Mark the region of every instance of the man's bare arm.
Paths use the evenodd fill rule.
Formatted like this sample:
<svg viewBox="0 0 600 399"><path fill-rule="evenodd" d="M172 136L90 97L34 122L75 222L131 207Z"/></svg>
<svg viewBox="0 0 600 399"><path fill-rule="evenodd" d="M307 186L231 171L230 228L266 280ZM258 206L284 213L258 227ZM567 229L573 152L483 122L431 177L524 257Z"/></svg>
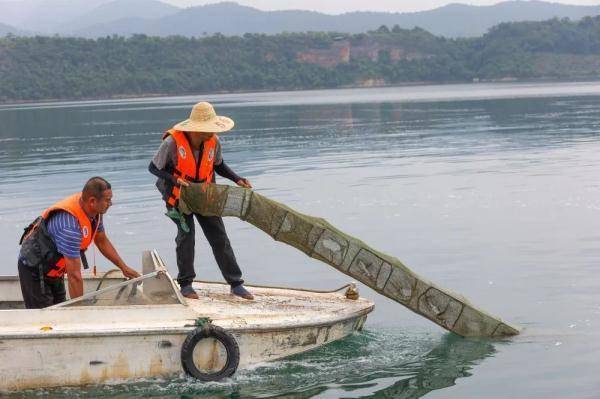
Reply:
<svg viewBox="0 0 600 399"><path fill-rule="evenodd" d="M65 261L66 271L68 278L68 283L69 295L71 299L79 297L83 295L83 281L81 273L81 262L80 258L70 258L64 257Z"/></svg>
<svg viewBox="0 0 600 399"><path fill-rule="evenodd" d="M123 275L128 278L135 278L140 276L140 273L126 265L112 244L105 232L97 232L95 239L95 243L101 253L122 271Z"/></svg>

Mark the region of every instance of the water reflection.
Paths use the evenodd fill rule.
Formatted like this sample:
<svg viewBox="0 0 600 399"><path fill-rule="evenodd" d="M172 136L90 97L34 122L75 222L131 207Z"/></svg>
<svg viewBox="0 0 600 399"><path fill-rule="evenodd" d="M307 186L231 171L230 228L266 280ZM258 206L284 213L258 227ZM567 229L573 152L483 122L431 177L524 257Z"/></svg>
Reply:
<svg viewBox="0 0 600 399"><path fill-rule="evenodd" d="M305 161L335 154L335 163L344 162L354 164L363 160L372 163L377 159L419 156L450 156L519 150L577 143L583 140L598 139L598 120L600 112L593 97L574 99L504 99L500 100L417 103L361 103L290 106L250 106L222 109L236 121L236 130L222 136L227 160L241 166L272 160L300 161L306 168L315 163ZM188 111L165 106L159 109L140 109L137 104L120 104L117 111L114 105L104 105L97 108L64 108L4 109L0 114L0 167L3 171L0 181L14 176L9 172L22 170L27 173L64 174L63 165L85 165L98 171L109 165L123 171L123 162L130 160L147 161L160 142L161 132L186 116ZM145 174L145 165L135 164Z"/></svg>
<svg viewBox="0 0 600 399"><path fill-rule="evenodd" d="M7 399L23 398L33 396L59 398L76 397L96 397L127 398L131 397L192 398L284 398L288 399L323 398L392 398L413 399L422 397L432 391L455 385L457 379L471 376L474 368L487 357L493 356L496 351L491 341L464 339L449 333L436 337L399 331L382 330L375 332L369 330L311 352L239 372L231 379L217 383L203 383L187 378L178 377L168 381L153 379L127 384L35 390L9 395Z"/></svg>
<svg viewBox="0 0 600 399"><path fill-rule="evenodd" d="M442 338L442 342L421 359L413 363L409 363L390 371L390 376L408 374L413 374L408 378L401 378L388 387L379 390L375 389L372 393L364 396L348 395L340 395L340 398L387 398L410 399L420 398L432 391L449 387L455 385L457 379L471 376L474 367L487 357L493 356L496 351L491 341L484 340L465 339L449 333ZM373 391L373 381L365 377L362 387L360 383L354 383L341 387L345 390L350 392L368 387Z"/></svg>

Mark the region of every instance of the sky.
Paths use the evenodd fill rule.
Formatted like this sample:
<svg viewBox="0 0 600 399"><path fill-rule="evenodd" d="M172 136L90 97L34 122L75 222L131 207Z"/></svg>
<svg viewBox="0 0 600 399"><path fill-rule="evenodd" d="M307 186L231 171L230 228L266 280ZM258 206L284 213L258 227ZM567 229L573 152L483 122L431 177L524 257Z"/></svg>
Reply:
<svg viewBox="0 0 600 399"><path fill-rule="evenodd" d="M352 11L373 11L406 12L426 10L440 7L449 3L461 3L475 5L490 5L502 2L499 0L253 0L252 0L232 0L238 3L254 7L263 10L271 10L294 9L312 10L321 12L334 14ZM200 5L218 2L220 0L160 0L181 7ZM548 0L554 2L567 4L586 5L600 5L600 0L573 0L557 1Z"/></svg>

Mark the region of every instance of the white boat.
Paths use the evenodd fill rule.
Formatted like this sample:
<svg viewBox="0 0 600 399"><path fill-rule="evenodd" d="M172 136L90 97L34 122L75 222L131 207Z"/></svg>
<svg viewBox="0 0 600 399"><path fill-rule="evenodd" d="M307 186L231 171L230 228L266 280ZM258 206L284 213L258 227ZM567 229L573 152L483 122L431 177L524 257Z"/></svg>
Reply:
<svg viewBox="0 0 600 399"><path fill-rule="evenodd" d="M231 295L227 284L194 282L200 300L183 299L157 253L148 251L143 254L144 275L130 281L114 274L85 278L85 296L43 309L35 310L19 309L23 303L18 278L0 276L0 392L42 387L71 386L120 382L151 377L167 377L184 373L205 380L214 380L229 376L239 368L304 352L343 338L360 329L374 306L371 301L353 296L351 292L327 292L251 286L255 301L248 301Z"/></svg>

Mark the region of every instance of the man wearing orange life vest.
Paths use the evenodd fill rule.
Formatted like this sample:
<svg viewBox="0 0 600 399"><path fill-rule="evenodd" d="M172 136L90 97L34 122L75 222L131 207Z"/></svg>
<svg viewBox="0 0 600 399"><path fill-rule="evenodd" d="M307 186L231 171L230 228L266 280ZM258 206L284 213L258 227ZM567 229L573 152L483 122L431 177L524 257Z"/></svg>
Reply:
<svg viewBox="0 0 600 399"><path fill-rule="evenodd" d="M179 123L165 133L161 145L149 166L149 171L158 177L156 185L162 195L167 207L167 216L171 216L177 225L176 248L178 271L177 279L182 293L186 298L199 299L191 284L196 276L194 269L195 237L194 216L200 225L211 247L216 261L225 279L230 285L232 294L250 300L254 297L243 286L242 275L226 232L222 218L198 215L181 215L176 211L181 187L188 186L190 182L215 182L215 173L234 181L237 185L247 188L253 188L248 180L237 175L223 162L220 143L217 134L229 131L235 125L231 119L223 116L217 116L211 104L204 102L194 105L189 119Z"/></svg>
<svg viewBox="0 0 600 399"><path fill-rule="evenodd" d="M22 238L18 264L18 268L21 288L26 308L42 308L65 301L66 297L64 274L68 275L69 294L72 299L83 295L83 282L81 274L81 263L87 269L87 263L84 252L94 242L101 253L122 270L126 278L137 278L140 274L126 265L117 252L104 231L102 216L112 204L112 193L111 186L104 178L92 177L85 185L82 192L63 199L44 211L35 221L26 228Z"/></svg>

